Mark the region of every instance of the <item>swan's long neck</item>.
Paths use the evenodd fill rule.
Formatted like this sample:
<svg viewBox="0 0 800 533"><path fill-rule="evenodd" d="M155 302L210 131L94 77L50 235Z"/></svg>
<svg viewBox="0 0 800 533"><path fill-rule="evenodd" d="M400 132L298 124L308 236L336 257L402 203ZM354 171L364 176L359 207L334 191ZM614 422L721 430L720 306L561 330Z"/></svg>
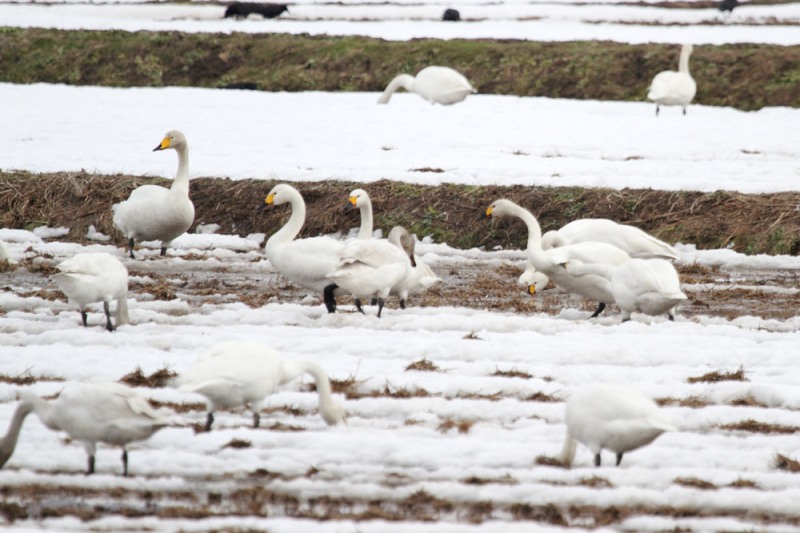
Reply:
<svg viewBox="0 0 800 533"><path fill-rule="evenodd" d="M303 360L297 361L284 361L283 366L283 376L282 385L289 382L303 374L308 374L314 379L318 395L320 411L327 422L328 417L327 413L334 404L330 382L329 378L321 366L311 361Z"/></svg>
<svg viewBox="0 0 800 533"><path fill-rule="evenodd" d="M684 46L681 51L679 62L679 71L683 73L690 74L689 67L689 59L691 54L691 50L688 46Z"/></svg>
<svg viewBox="0 0 800 533"><path fill-rule="evenodd" d="M560 461L566 466L571 466L574 460L576 454L577 444L576 440L566 431L565 439L563 447L559 457Z"/></svg>
<svg viewBox="0 0 800 533"><path fill-rule="evenodd" d="M304 200L299 194L292 196L290 201L291 209L291 215L287 223L270 238L267 244L273 243L284 243L292 241L298 235L304 224L306 215L306 208Z"/></svg>
<svg viewBox="0 0 800 533"><path fill-rule="evenodd" d="M542 235L541 228L536 218L527 210L517 205L510 206L510 214L519 218L526 224L528 231L528 237L527 248L529 252L542 250Z"/></svg>
<svg viewBox="0 0 800 533"><path fill-rule="evenodd" d="M373 214L371 201L367 200L364 204L360 206L360 211L361 223L358 235L358 239L369 239L372 237L373 227Z"/></svg>
<svg viewBox="0 0 800 533"><path fill-rule="evenodd" d="M413 92L415 78L408 74L402 74L395 77L389 84L379 99L379 103L387 103L390 99L393 93L403 87L406 91Z"/></svg>
<svg viewBox="0 0 800 533"><path fill-rule="evenodd" d="M35 410L36 405L33 400L27 400L20 403L15 411L5 436L0 441L0 469L8 461L14 452L23 423L26 417Z"/></svg>
<svg viewBox="0 0 800 533"><path fill-rule="evenodd" d="M175 149L178 155L178 167L176 175L171 186L171 189L173 193L181 195L188 195L189 189L189 170L188 145L183 144L176 147Z"/></svg>

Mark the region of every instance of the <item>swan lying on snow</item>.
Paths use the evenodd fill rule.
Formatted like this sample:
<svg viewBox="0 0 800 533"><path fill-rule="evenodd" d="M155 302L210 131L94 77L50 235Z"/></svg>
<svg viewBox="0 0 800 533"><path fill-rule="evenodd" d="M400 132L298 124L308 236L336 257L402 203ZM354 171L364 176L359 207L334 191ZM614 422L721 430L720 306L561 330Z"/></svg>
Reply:
<svg viewBox="0 0 800 533"><path fill-rule="evenodd" d="M673 309L688 297L681 291L678 273L671 263L662 259L632 259L618 266L598 264L584 264L578 260L570 260L563 265L569 274L578 277L589 275L601 276L610 281L612 294L615 301L622 311L622 322L630 320L631 313L637 311L652 316L667 314L670 321L674 321Z"/></svg>
<svg viewBox="0 0 800 533"><path fill-rule="evenodd" d="M463 75L452 68L439 66L428 66L419 71L415 77L408 74L402 74L395 77L389 84L378 100L379 105L388 103L393 93L402 87L409 92L415 93L432 104L451 105L462 101L470 94L477 92Z"/></svg>
<svg viewBox="0 0 800 533"><path fill-rule="evenodd" d="M537 219L528 211L505 198L496 201L486 209L484 218L515 216L525 222L529 233L527 246L528 260L536 270L546 275L558 285L566 290L600 303L591 318L598 316L605 309L606 304L615 302L610 290L610 282L605 278L597 275L581 276L572 276L560 264L577 259L588 264L598 263L610 265L617 265L629 260L629 255L615 246L599 242L589 242L573 244L550 250L543 250L541 229Z"/></svg>
<svg viewBox="0 0 800 533"><path fill-rule="evenodd" d="M652 81L647 96L649 100L656 102L656 117L659 113L660 105L674 106L678 105L682 107L683 114L686 115L687 107L696 94L696 83L689 72L689 59L693 49L692 44L683 44L681 51L678 71L663 71L657 74Z"/></svg>
<svg viewBox="0 0 800 533"><path fill-rule="evenodd" d="M415 248L415 237L407 230L401 226L394 226L388 235L388 241L397 243L409 258L411 266L407 274L402 280L392 287L390 293L399 297L401 310L406 308L408 296L415 295L423 292L437 283L441 280L428 265L423 262L418 260L414 254Z"/></svg>
<svg viewBox="0 0 800 533"><path fill-rule="evenodd" d="M253 426L259 427L261 406L266 398L280 387L304 374L310 374L315 381L319 402L320 413L327 424L333 425L347 421L344 408L332 397L329 379L322 368L312 361L282 359L276 352L267 346L250 342L228 342L215 345L199 358L196 364L181 376L180 391L197 393L206 397L208 401L208 412L205 430L209 432L214 420L213 413L220 408L231 408L248 405L253 415Z"/></svg>
<svg viewBox="0 0 800 533"><path fill-rule="evenodd" d="M88 457L88 474L95 473L96 442L122 447L123 476L128 474L128 455L126 447L129 443L148 439L154 433L170 423L151 407L147 400L140 396L131 388L115 383L94 383L75 386L62 391L57 399L49 402L36 398L24 399L17 407L6 435L0 441L0 468L4 465L14 452L22 425L29 413L34 412L50 430L63 431L72 439L82 442Z"/></svg>
<svg viewBox="0 0 800 533"><path fill-rule="evenodd" d="M113 223L128 239L130 257L134 258L133 250L136 240L144 241L161 240L161 255L165 256L171 241L184 233L189 229L194 219L194 206L189 197L188 145L185 136L175 129L167 133L161 142L153 151L173 149L178 153L178 168L176 176L169 189L155 185L143 185L132 191L128 199L113 206Z"/></svg>
<svg viewBox="0 0 800 533"><path fill-rule="evenodd" d="M344 242L326 236L301 239L296 239L305 222L306 206L301 194L293 187L287 184L279 184L272 189L261 207L271 207L287 203L291 205L291 216L284 226L269 238L265 246L265 254L274 268L294 283L303 287L323 294L325 305L329 313L335 312L336 306L335 296L343 292L326 276L338 266L340 253L344 247Z"/></svg>
<svg viewBox="0 0 800 533"><path fill-rule="evenodd" d="M577 442L587 446L594 455L594 466L601 466L601 451L605 449L616 453L616 465L619 466L624 453L640 448L650 443L664 432L677 430L664 413L660 411L655 402L635 389L617 385L595 385L573 392L566 403L565 418L567 429L564 445L560 458L562 463L569 467L573 463L576 452Z"/></svg>
<svg viewBox="0 0 800 533"><path fill-rule="evenodd" d="M83 326L87 327L87 314L86 309L89 304L102 301L106 318L106 329L110 332L116 328L111 322L109 305L112 300L116 300L116 326L129 322L127 302L128 272L126 268L118 259L107 253L80 253L56 265L60 273L51 276L70 301L78 305L80 310Z"/></svg>

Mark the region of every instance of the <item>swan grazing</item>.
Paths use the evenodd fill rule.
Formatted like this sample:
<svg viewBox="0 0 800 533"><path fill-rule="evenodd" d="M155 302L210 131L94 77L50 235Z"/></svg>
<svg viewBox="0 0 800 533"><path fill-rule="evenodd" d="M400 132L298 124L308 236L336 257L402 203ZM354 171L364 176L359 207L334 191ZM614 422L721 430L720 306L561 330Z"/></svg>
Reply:
<svg viewBox="0 0 800 533"><path fill-rule="evenodd" d="M54 431L64 431L71 439L82 442L88 457L88 475L95 472L96 443L101 442L122 448L123 475L128 475L128 460L127 445L132 442L146 440L157 431L168 425L168 421L152 408L148 402L127 386L115 383L93 383L75 386L62 391L57 399L49 402L36 398L24 399L17 407L6 435L0 441L0 468L4 465L14 452L22 425L28 414L35 412L45 426Z"/></svg>
<svg viewBox="0 0 800 533"><path fill-rule="evenodd" d="M143 185L132 191L128 199L113 206L113 223L128 239L130 258L134 258L133 250L136 240L145 241L161 240L161 255L165 257L167 248L172 240L186 232L194 221L194 206L189 197L188 145L184 134L174 129L167 133L161 142L153 151L173 149L178 153L178 168L176 176L169 189L155 185Z"/></svg>
<svg viewBox="0 0 800 533"><path fill-rule="evenodd" d="M180 391L197 393L208 398L208 412L205 430L210 430L214 420L213 413L220 408L232 408L248 405L253 415L253 427L259 427L261 405L277 388L290 382L304 374L309 374L315 381L319 402L320 413L326 423L330 425L346 422L346 411L331 395L330 381L322 368L314 362L303 360L290 360L282 358L268 346L251 342L228 342L215 345L199 358L196 364L181 376Z"/></svg>
<svg viewBox="0 0 800 533"><path fill-rule="evenodd" d="M388 103L393 93L402 87L409 92L415 93L432 104L450 105L463 101L469 94L477 92L463 75L452 68L439 66L428 66L419 71L415 77L408 74L401 74L395 77L389 84L378 100L379 105Z"/></svg>
<svg viewBox="0 0 800 533"><path fill-rule="evenodd" d="M380 317L385 301L393 287L405 279L412 267L409 257L402 249L399 240L399 233L394 233L388 240L376 239L354 239L347 242L339 254L339 263L327 276L336 286L344 289L355 297L358 310L362 312L359 300L376 298L378 306L377 316Z"/></svg>
<svg viewBox="0 0 800 533"><path fill-rule="evenodd" d="M611 282L611 292L615 301L622 311L622 322L630 320L631 312L639 312L652 316L667 314L670 321L674 321L673 309L688 297L681 291L678 273L671 263L663 259L632 259L618 266L598 264L584 264L577 260L568 261L564 266L569 274L578 277L588 275L597 275L605 278Z"/></svg>
<svg viewBox="0 0 800 533"><path fill-rule="evenodd" d="M693 99L696 93L696 83L689 72L689 59L693 49L692 44L683 44L681 51L678 71L663 71L657 74L652 81L647 96L649 100L656 102L656 117L659 113L660 105L673 106L677 105L681 106L685 116L689 104Z"/></svg>
<svg viewBox="0 0 800 533"><path fill-rule="evenodd" d="M661 412L655 402L635 389L623 386L603 384L586 387L572 393L566 403L565 418L567 429L564 445L560 458L562 463L569 467L573 463L578 442L587 446L594 455L594 466L601 466L601 451L605 449L616 453L616 465L619 466L624 453L640 448L650 443L664 432L677 430L665 414Z"/></svg>
<svg viewBox="0 0 800 533"><path fill-rule="evenodd" d="M550 250L543 250L541 229L537 220L529 211L506 199L499 199L485 210L485 219L513 216L522 220L528 228L528 240L527 247L528 261L538 271L546 275L564 289L598 302L597 308L590 318L598 316L605 308L607 303L614 303L609 281L602 276L572 276L560 265L569 260L577 259L589 264L596 263L617 265L629 260L628 254L616 247L606 243L596 242L577 243Z"/></svg>
<svg viewBox="0 0 800 533"><path fill-rule="evenodd" d="M269 238L265 246L265 253L273 267L291 281L303 287L323 294L325 306L330 314L336 311L335 295L343 292L326 275L335 270L339 262L339 254L344 247L344 242L328 237L319 237L296 239L305 222L306 206L301 194L293 187L287 184L279 184L272 189L266 198L263 207L271 207L286 203L291 204L291 216L285 225Z"/></svg>
<svg viewBox="0 0 800 533"><path fill-rule="evenodd" d="M348 204L351 208L359 208L361 221L357 239L371 239L373 235L373 213L371 200L367 192L362 189L356 189L350 192Z"/></svg>
<svg viewBox="0 0 800 533"><path fill-rule="evenodd" d="M87 327L87 306L92 303L102 302L106 318L106 329L112 332L115 328L110 319L110 302L116 299L116 327L129 322L127 302L128 272L125 266L113 256L107 253L99 253L80 253L58 264L57 269L61 272L51 276L70 301L78 305L80 310L83 326Z"/></svg>
<svg viewBox="0 0 800 533"><path fill-rule="evenodd" d="M401 226L394 226L390 232L388 237L388 241L398 244L409 258L411 266L406 276L398 283L392 287L390 293L399 297L401 309L405 309L408 297L423 292L441 280L428 265L423 262L418 260L414 254L415 248L415 238L407 229Z"/></svg>

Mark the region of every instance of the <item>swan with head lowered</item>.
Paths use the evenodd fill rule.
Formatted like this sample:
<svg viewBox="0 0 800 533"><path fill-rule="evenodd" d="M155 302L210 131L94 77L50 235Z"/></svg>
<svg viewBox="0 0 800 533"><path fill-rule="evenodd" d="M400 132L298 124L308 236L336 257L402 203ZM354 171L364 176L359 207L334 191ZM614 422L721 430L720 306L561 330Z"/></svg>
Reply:
<svg viewBox="0 0 800 533"><path fill-rule="evenodd" d="M681 106L684 114L696 93L696 83L689 72L689 59L693 51L693 46L689 44L683 44L681 51L678 71L662 71L655 76L651 83L647 97L656 103L656 116L658 116L661 105L672 106Z"/></svg>
<svg viewBox="0 0 800 533"><path fill-rule="evenodd" d="M605 278L597 275L583 276L572 276L560 264L572 259L577 259L589 264L598 263L610 265L617 265L629 260L628 254L616 247L603 242L587 242L568 245L556 249L544 250L542 246L542 238L541 227L536 219L530 212L509 200L500 198L486 209L484 218L517 217L526 224L528 231L527 253L530 264L539 272L543 273L565 290L599 303L591 318L598 316L605 309L606 304L615 302L610 290L610 282Z"/></svg>
<svg viewBox="0 0 800 533"><path fill-rule="evenodd" d="M452 68L440 66L428 66L419 71L415 77L408 74L400 74L391 81L378 100L378 104L385 104L389 102L393 93L401 88L418 95L432 104L451 105L462 101L470 94L477 92L463 75Z"/></svg>
<svg viewBox="0 0 800 533"><path fill-rule="evenodd" d="M585 387L573 392L566 402L565 419L567 428L565 440L560 459L564 465L569 466L573 463L578 442L588 447L593 454L595 466L601 466L601 450L608 450L616 454L616 466L621 463L624 453L640 448L650 443L664 432L677 430L666 415L661 411L653 400L635 389L617 385L604 384Z"/></svg>
<svg viewBox="0 0 800 533"><path fill-rule="evenodd" d="M227 342L214 345L200 357L194 366L181 375L179 391L201 394L208 400L208 411L205 430L210 431L214 419L213 413L222 408L232 408L248 405L253 417L253 427L259 427L261 409L265 400L280 387L307 373L315 380L319 403L320 414L329 426L346 422L345 409L332 397L330 382L322 367L311 361L282 358L268 346L252 342Z"/></svg>
<svg viewBox="0 0 800 533"><path fill-rule="evenodd" d="M674 321L674 308L688 297L681 291L679 277L674 265L663 259L633 259L616 266L600 264L585 264L578 260L571 260L562 265L570 275L578 277L589 275L601 276L610 281L612 294L615 301L622 311L622 322L630 320L632 312L639 312L652 316L667 314L670 321Z"/></svg>
<svg viewBox="0 0 800 533"><path fill-rule="evenodd" d="M184 134L175 129L166 133L161 142L153 151L172 149L178 153L178 170L170 189L155 185L143 185L132 191L128 199L113 206L113 224L127 237L130 257L134 258L133 250L136 241L161 241L161 255L165 257L167 248L172 240L186 232L194 221L194 206L189 197L188 145Z"/></svg>
<svg viewBox="0 0 800 533"><path fill-rule="evenodd" d="M147 400L128 387L117 383L91 383L71 387L61 392L57 399L48 402L38 398L27 398L18 405L6 434L0 441L0 468L4 465L14 452L23 422L30 413L35 413L46 427L55 431L63 431L72 439L82 443L88 456L88 475L95 472L96 444L100 442L122 448L123 475L128 475L128 458L127 447L129 443L148 439L152 434L168 425L169 421L151 407Z"/></svg>
<svg viewBox="0 0 800 533"><path fill-rule="evenodd" d="M305 288L323 294L325 306L329 313L335 312L336 308L335 296L344 292L327 278L328 274L337 268L340 258L340 253L344 247L344 242L325 236L296 239L304 224L306 215L306 207L302 195L293 187L287 184L279 184L274 187L267 196L261 208L269 208L286 203L291 205L291 215L286 224L268 239L265 248L266 255L273 267L292 282Z"/></svg>
<svg viewBox="0 0 800 533"><path fill-rule="evenodd" d="M92 303L102 302L106 318L106 329L111 332L118 326L129 322L127 302L128 278L128 272L125 266L113 256L107 253L80 253L60 263L56 267L60 272L51 276L70 301L79 306L83 326L87 327L87 306ZM115 315L116 325L112 325L110 314L110 303L116 299L116 311Z"/></svg>

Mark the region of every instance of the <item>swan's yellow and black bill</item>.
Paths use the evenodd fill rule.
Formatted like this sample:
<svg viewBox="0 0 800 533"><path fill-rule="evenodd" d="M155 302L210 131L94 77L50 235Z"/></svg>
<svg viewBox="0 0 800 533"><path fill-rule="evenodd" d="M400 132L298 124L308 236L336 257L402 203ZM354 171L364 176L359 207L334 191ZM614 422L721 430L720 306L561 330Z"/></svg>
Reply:
<svg viewBox="0 0 800 533"><path fill-rule="evenodd" d="M164 150L170 147L171 139L168 137L164 137L161 142L157 147L153 149L153 151L157 151Z"/></svg>
<svg viewBox="0 0 800 533"><path fill-rule="evenodd" d="M350 196L349 198L349 202L354 208L357 204L357 202L358 200L356 196Z"/></svg>
<svg viewBox="0 0 800 533"><path fill-rule="evenodd" d="M270 193L265 199L263 203L258 206L256 210L261 211L266 208L271 207L274 205L274 193Z"/></svg>
<svg viewBox="0 0 800 533"><path fill-rule="evenodd" d="M536 294L536 289L535 285L530 285L529 284L528 289L529 294L534 295Z"/></svg>
<svg viewBox="0 0 800 533"><path fill-rule="evenodd" d="M494 207L494 205L490 205L486 210L479 218L481 220L489 219L492 218L492 214Z"/></svg>

